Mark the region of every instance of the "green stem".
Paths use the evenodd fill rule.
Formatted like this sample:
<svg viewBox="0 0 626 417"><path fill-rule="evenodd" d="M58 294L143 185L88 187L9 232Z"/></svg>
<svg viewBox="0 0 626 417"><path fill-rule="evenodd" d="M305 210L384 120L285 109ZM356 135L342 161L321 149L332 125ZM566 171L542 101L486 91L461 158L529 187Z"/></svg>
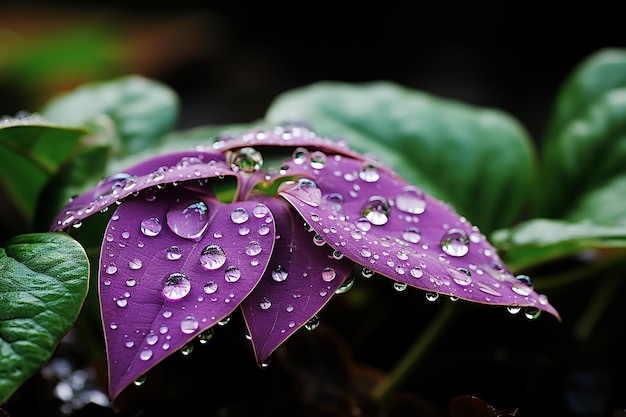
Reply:
<svg viewBox="0 0 626 417"><path fill-rule="evenodd" d="M435 343L437 339L450 322L456 307L451 301L443 305L435 318L431 321L426 329L421 334L397 365L393 369L390 374L375 387L373 393L373 397L378 400L384 400L407 379L419 364L425 357L428 351Z"/></svg>

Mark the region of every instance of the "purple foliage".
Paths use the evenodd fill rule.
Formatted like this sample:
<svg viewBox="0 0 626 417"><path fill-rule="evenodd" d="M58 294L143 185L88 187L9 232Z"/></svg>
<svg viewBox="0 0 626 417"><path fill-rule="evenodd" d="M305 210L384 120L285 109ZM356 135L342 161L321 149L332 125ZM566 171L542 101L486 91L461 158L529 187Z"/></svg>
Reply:
<svg viewBox="0 0 626 417"><path fill-rule="evenodd" d="M148 370L241 307L259 366L295 331L310 324L332 296L351 285L353 268L358 265L365 276L375 273L391 278L398 289L409 286L425 290L432 298L438 295L535 312L545 311L559 317L544 295L536 294L528 280L511 275L481 231L446 205L397 176L392 170L349 149L345 143L318 136L306 127L295 126L253 130L236 137L220 137L211 148L158 156L103 180L92 190L72 200L57 216L50 229L60 231L115 203L121 203L111 217L104 235L100 259L99 289L109 368L109 391L112 398ZM226 175L238 179L234 200L226 203L217 198L213 190ZM263 154L279 147L292 154L279 167L263 170Z"/></svg>

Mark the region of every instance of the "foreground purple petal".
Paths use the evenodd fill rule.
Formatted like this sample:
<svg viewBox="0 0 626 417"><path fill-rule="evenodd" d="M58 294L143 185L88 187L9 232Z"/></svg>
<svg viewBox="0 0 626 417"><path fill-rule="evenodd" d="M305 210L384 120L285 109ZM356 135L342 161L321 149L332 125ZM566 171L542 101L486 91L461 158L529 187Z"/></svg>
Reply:
<svg viewBox="0 0 626 417"><path fill-rule="evenodd" d="M167 154L153 158L133 166L120 173L112 175L104 179L94 188L75 198L62 209L52 223L50 230L55 231L64 230L73 224L77 223L122 199L141 192L145 198L151 198L156 192L157 187L166 184L194 179L198 180L235 174L225 162L225 155L218 153L195 151L186 151Z"/></svg>
<svg viewBox="0 0 626 417"><path fill-rule="evenodd" d="M165 358L230 314L248 295L261 279L273 250L275 234L274 218L266 206L252 201L224 204L206 194L179 188L172 188L158 193L155 200L149 201L139 197L125 200L112 216L105 233L100 260L100 297L109 368L109 393L113 399L128 385Z"/></svg>
<svg viewBox="0 0 626 417"><path fill-rule="evenodd" d="M389 171L378 167L375 161L362 161L339 155L328 157L324 166L312 172L311 178L281 185L281 195L288 200L319 235L332 247L363 266L401 283L434 293L447 295L479 303L534 308L548 312L559 318L557 311L549 304L545 296L537 294L530 286L513 276L505 267L494 249L479 230L445 204L429 196Z"/></svg>
<svg viewBox="0 0 626 417"><path fill-rule="evenodd" d="M312 320L341 286L353 270L353 262L336 254L333 256L333 249L325 245L320 246L314 245L314 234L305 229L305 225L301 218L286 201L280 198L267 197L257 200L267 204L276 219L276 242L273 256L261 281L241 306L252 342L257 361L260 365L267 360L273 351L298 329Z"/></svg>

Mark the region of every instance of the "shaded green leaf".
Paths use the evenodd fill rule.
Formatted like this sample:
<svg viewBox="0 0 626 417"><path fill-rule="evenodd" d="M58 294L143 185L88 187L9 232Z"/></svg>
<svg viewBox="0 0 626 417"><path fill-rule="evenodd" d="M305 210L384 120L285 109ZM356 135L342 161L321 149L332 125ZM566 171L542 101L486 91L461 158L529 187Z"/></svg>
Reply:
<svg viewBox="0 0 626 417"><path fill-rule="evenodd" d="M0 403L4 402L15 390L50 358L57 344L71 327L79 313L87 292L89 272L86 255L79 243L64 233L21 234L0 246Z"/></svg>
<svg viewBox="0 0 626 417"><path fill-rule="evenodd" d="M492 234L491 241L499 250L511 270L520 270L568 256L576 255L592 249L605 249L626 248L626 225L617 227L596 224L589 221L583 221L575 223L566 221L541 218L537 218L519 224L513 228L498 230Z"/></svg>
<svg viewBox="0 0 626 417"><path fill-rule="evenodd" d="M447 202L486 232L510 225L517 219L528 196L534 161L533 149L526 132L514 119L499 111L475 107L458 102L439 98L384 81L356 85L334 82L321 82L282 94L270 106L265 118L271 123L301 120L307 121L320 134L332 136L342 135L355 150L375 155L409 181L420 186L428 193Z"/></svg>
<svg viewBox="0 0 626 417"><path fill-rule="evenodd" d="M556 106L542 150L542 167L539 178L535 206L535 215L543 217L563 217L568 215L581 201L585 194L606 186L614 177L626 174L626 50L606 49L593 54L578 67L566 81L558 96Z"/></svg>
<svg viewBox="0 0 626 417"><path fill-rule="evenodd" d="M119 152L123 155L143 150L156 142L173 127L178 116L178 98L171 89L157 82L138 76L130 75L103 82L86 84L49 102L42 113L48 119L56 122L77 125L84 125L104 115L109 117L114 123L120 143Z"/></svg>

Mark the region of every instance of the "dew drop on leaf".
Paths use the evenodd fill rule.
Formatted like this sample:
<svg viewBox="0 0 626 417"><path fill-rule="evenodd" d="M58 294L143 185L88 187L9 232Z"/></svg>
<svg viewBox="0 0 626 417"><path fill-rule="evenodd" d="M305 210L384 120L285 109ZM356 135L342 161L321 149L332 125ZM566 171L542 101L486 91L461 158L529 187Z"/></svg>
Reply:
<svg viewBox="0 0 626 417"><path fill-rule="evenodd" d="M268 310L272 305L271 301L266 297L264 297L259 304L260 308L263 310Z"/></svg>
<svg viewBox="0 0 626 417"><path fill-rule="evenodd" d="M286 280L288 276L288 272L282 265L278 265L277 267L272 270L271 275L274 281L278 282L282 282Z"/></svg>
<svg viewBox="0 0 626 417"><path fill-rule="evenodd" d="M362 209L361 214L372 224L377 226L381 226L387 223L389 219L391 208L386 198L379 196L371 196L367 201L365 205Z"/></svg>
<svg viewBox="0 0 626 417"><path fill-rule="evenodd" d="M199 325L198 321L195 317L190 315L186 317L181 321L180 326L182 332L186 334L190 334L194 332L198 329Z"/></svg>
<svg viewBox="0 0 626 417"><path fill-rule="evenodd" d="M417 243L421 240L421 234L420 230L416 227L411 226L405 229L405 230L402 234L402 239L407 242L416 244Z"/></svg>
<svg viewBox="0 0 626 417"><path fill-rule="evenodd" d="M262 248L259 242L255 240L256 241L252 241L247 244L245 250L247 255L251 256L255 256L262 252Z"/></svg>
<svg viewBox="0 0 626 417"><path fill-rule="evenodd" d="M292 156L292 161L296 164L300 165L304 163L306 160L308 155L308 151L306 148L302 147L298 147L293 151Z"/></svg>
<svg viewBox="0 0 626 417"><path fill-rule="evenodd" d="M177 246L173 245L168 248L166 254L168 260L177 260L181 258L182 256L182 250Z"/></svg>
<svg viewBox="0 0 626 417"><path fill-rule="evenodd" d="M315 151L310 154L310 164L312 168L316 169L320 169L324 167L326 163L327 159L327 157L325 153L321 151Z"/></svg>
<svg viewBox="0 0 626 417"><path fill-rule="evenodd" d="M236 172L240 171L246 173L253 173L259 170L263 164L263 157L261 153L252 147L245 147L233 152L231 159L232 161L230 165L232 170Z"/></svg>
<svg viewBox="0 0 626 417"><path fill-rule="evenodd" d="M240 224L245 222L250 218L246 209L242 207L238 207L232 211L230 216L233 223L238 224Z"/></svg>
<svg viewBox="0 0 626 417"><path fill-rule="evenodd" d="M204 269L209 270L215 270L221 268L225 264L226 260L226 255L222 247L218 245L213 244L205 247L202 251L200 257L200 262Z"/></svg>
<svg viewBox="0 0 626 417"><path fill-rule="evenodd" d="M213 281L208 281L204 286L203 288L205 293L208 294L212 294L216 292L218 288L218 284Z"/></svg>
<svg viewBox="0 0 626 417"><path fill-rule="evenodd" d="M304 326L305 328L306 329L311 331L317 329L315 328L319 327L320 321L318 317L316 316L314 316L306 322Z"/></svg>
<svg viewBox="0 0 626 417"><path fill-rule="evenodd" d="M470 240L466 232L461 229L454 228L447 231L442 238L441 243L441 247L444 252L450 256L459 257L466 255L469 251Z"/></svg>
<svg viewBox="0 0 626 417"><path fill-rule="evenodd" d="M401 211L412 214L420 214L424 212L426 208L426 201L424 192L420 189L414 186L406 186L399 195L395 198L396 206Z"/></svg>
<svg viewBox="0 0 626 417"><path fill-rule="evenodd" d="M322 279L326 282L330 282L334 280L336 276L336 273L334 269L330 267L326 267L322 272Z"/></svg>
<svg viewBox="0 0 626 417"><path fill-rule="evenodd" d="M166 277L165 284L162 290L163 295L167 300L172 301L177 301L183 298L188 295L191 289L191 284L189 280L185 274L179 273L171 273Z"/></svg>
<svg viewBox="0 0 626 417"><path fill-rule="evenodd" d="M277 191L286 193L295 197L307 205L315 207L319 206L322 201L322 192L313 180L306 178L300 178L297 182L289 181L282 183Z"/></svg>
<svg viewBox="0 0 626 417"><path fill-rule="evenodd" d="M188 202L190 201L182 201L172 206L167 213L167 221L168 225L173 232L179 236L188 239L196 239L202 236L208 226L209 220L209 211L207 205L201 201Z"/></svg>
<svg viewBox="0 0 626 417"><path fill-rule="evenodd" d="M140 229L143 234L150 237L157 236L161 232L162 228L160 221L157 217L150 217L143 219L140 225Z"/></svg>
<svg viewBox="0 0 626 417"><path fill-rule="evenodd" d="M235 265L231 265L225 269L225 280L228 282L235 282L239 280L241 276L241 272L239 268Z"/></svg>
<svg viewBox="0 0 626 417"><path fill-rule="evenodd" d="M130 261L129 262L129 268L133 270L137 270L142 268L143 264L141 260L138 258L134 258Z"/></svg>
<svg viewBox="0 0 626 417"><path fill-rule="evenodd" d="M376 182L380 179L380 175L378 169L375 164L369 162L365 162L362 166L359 172L359 177L364 181L370 183Z"/></svg>

